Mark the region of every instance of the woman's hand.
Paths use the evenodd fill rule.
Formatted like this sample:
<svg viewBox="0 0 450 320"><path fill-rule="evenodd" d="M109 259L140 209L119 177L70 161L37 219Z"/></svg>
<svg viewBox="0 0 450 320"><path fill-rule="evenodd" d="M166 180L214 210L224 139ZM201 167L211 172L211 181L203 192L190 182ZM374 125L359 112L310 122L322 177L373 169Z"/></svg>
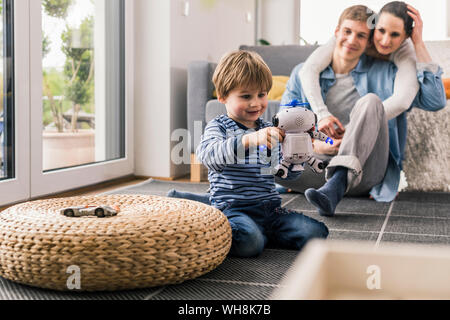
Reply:
<svg viewBox="0 0 450 320"><path fill-rule="evenodd" d="M411 36L411 38L414 44L416 52L418 62L427 63L431 63L432 59L429 53L426 48L425 44L423 40L423 22L421 17L419 11L412 6L408 5L408 14L414 21L414 27Z"/></svg>
<svg viewBox="0 0 450 320"><path fill-rule="evenodd" d="M345 129L341 122L340 123L339 119L333 116L328 116L330 117L325 118L320 121L318 125L318 129L319 131L324 133L330 137L334 139L342 139L344 135L345 131Z"/></svg>
<svg viewBox="0 0 450 320"><path fill-rule="evenodd" d="M313 144L314 153L327 155L331 156L335 156L338 154L342 139L336 139L338 140L334 140L334 144L333 145L329 145L329 144L319 140L315 140Z"/></svg>
<svg viewBox="0 0 450 320"><path fill-rule="evenodd" d="M408 10L408 14L414 21L414 27L412 32L411 37L412 40L415 45L418 44L423 43L423 22L420 14L418 10L413 7L409 5L407 6Z"/></svg>
<svg viewBox="0 0 450 320"><path fill-rule="evenodd" d="M285 133L282 129L274 127L268 127L257 131L243 136L242 138L242 142L246 150L251 147L267 146L268 149L271 149L279 143L283 142L285 137Z"/></svg>

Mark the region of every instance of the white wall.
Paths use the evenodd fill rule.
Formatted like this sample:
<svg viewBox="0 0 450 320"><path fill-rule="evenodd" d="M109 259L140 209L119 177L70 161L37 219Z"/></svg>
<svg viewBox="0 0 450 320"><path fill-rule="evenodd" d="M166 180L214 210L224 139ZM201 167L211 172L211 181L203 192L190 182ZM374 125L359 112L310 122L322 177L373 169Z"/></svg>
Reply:
<svg viewBox="0 0 450 320"><path fill-rule="evenodd" d="M258 39L263 39L268 41L273 45L280 45L299 44L300 38L300 0L258 0Z"/></svg>
<svg viewBox="0 0 450 320"><path fill-rule="evenodd" d="M340 15L344 9L350 6L358 4L363 4L367 6L372 10L379 12L382 7L390 1L384 0L367 0L363 1L357 0L302 0L301 5L301 23L300 30L301 36L311 43L317 41L321 44L326 42L334 33ZM426 0L408 0L407 2L419 10L424 23L423 32L423 37L425 41L438 40L444 40L448 38L447 29L449 24L448 20L450 17L447 13L450 0L444 0L432 1ZM322 9L327 7L327 10Z"/></svg>
<svg viewBox="0 0 450 320"><path fill-rule="evenodd" d="M446 14L447 30L447 38L450 38L450 0L446 0L446 7L447 5L446 12L447 12Z"/></svg>
<svg viewBox="0 0 450 320"><path fill-rule="evenodd" d="M216 0L215 5L211 7L205 5L205 0L171 0L171 62L173 67L184 68L194 59L205 60L217 62L223 54L229 51L237 49L241 44L253 45L255 29L254 24L255 4L255 0ZM185 2L189 3L190 11L189 16L183 16L183 6ZM247 20L247 12L251 15L252 19L249 23Z"/></svg>
<svg viewBox="0 0 450 320"><path fill-rule="evenodd" d="M135 116L134 120L135 128L135 174L140 176L170 177L170 72L170 2L162 0L135 0Z"/></svg>
<svg viewBox="0 0 450 320"><path fill-rule="evenodd" d="M177 142L170 142L171 134L174 130L187 127L186 109L187 67L191 60L207 60L216 63L225 52L238 49L241 44L254 44L255 28L254 24L255 0L216 0L214 5L208 7L203 0L136 0L135 23L136 36L135 61L136 70L135 81L136 85L135 102L135 138L136 176L173 177L188 173L188 165L175 166L170 159L170 151ZM184 16L184 5L189 2L189 16ZM247 21L247 13L251 14L252 21Z"/></svg>

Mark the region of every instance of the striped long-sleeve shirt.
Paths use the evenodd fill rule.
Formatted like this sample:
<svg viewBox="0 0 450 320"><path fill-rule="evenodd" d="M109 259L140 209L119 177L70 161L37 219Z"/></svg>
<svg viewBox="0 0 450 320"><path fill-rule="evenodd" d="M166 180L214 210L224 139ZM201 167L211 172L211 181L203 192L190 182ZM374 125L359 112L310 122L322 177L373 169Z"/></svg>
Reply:
<svg viewBox="0 0 450 320"><path fill-rule="evenodd" d="M218 208L223 208L224 205L237 203L244 204L256 203L262 200L279 200L280 196L276 190L273 173L281 158L281 145L276 146L277 152L271 152L266 149L251 148L246 151L242 143L242 137L246 134L271 126L271 123L266 123L261 119L257 120L257 129L249 129L225 115L221 115L210 122L206 127L200 143L196 151L197 158L208 168L208 176L210 184L211 204ZM287 180L296 179L301 173L290 171Z"/></svg>

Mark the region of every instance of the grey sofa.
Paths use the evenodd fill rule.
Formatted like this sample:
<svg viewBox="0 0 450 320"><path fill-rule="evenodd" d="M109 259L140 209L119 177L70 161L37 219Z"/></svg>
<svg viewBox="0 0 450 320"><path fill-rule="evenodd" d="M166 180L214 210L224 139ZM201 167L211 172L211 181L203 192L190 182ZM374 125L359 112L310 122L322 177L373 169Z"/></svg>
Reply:
<svg viewBox="0 0 450 320"><path fill-rule="evenodd" d="M188 129L192 138L191 145L191 153L195 152L201 134L206 124L217 116L226 113L225 106L219 102L213 96L214 87L212 81L212 77L217 64L204 61L194 61L188 67L187 109ZM310 54L318 47L315 46L285 45L281 46L241 46L240 49L254 51L260 54L271 70L274 76L284 75L285 76L290 76L292 69L300 63L305 61ZM279 101L269 101L268 108L264 115L264 119L268 121L278 112L279 106Z"/></svg>

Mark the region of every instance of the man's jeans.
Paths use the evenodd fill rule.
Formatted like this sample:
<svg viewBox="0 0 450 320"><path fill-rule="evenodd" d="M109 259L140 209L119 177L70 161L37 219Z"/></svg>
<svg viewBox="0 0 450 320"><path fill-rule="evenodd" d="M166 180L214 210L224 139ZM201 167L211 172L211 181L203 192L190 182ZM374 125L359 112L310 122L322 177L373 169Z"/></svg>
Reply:
<svg viewBox="0 0 450 320"><path fill-rule="evenodd" d="M296 250L301 250L308 241L313 238L326 238L328 235L328 229L323 223L297 212L281 208L281 201L273 201L265 200L256 204L228 205L221 210L227 217L232 229L232 245L230 254L239 257L254 257L260 255L269 241L281 247Z"/></svg>

